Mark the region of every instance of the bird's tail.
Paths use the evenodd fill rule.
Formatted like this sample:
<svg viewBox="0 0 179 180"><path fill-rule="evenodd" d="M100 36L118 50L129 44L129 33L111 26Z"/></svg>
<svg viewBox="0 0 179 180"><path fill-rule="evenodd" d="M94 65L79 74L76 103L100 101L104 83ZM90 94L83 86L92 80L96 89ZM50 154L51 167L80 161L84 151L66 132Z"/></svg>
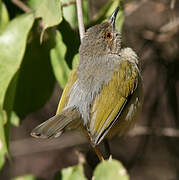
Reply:
<svg viewBox="0 0 179 180"><path fill-rule="evenodd" d="M40 138L47 138L56 137L60 136L65 128L72 123L74 122L72 121L79 120L80 119L80 115L79 111L75 108L69 108L64 110L58 114L57 114L43 123L39 125L35 128L32 130L31 134L33 137Z"/></svg>

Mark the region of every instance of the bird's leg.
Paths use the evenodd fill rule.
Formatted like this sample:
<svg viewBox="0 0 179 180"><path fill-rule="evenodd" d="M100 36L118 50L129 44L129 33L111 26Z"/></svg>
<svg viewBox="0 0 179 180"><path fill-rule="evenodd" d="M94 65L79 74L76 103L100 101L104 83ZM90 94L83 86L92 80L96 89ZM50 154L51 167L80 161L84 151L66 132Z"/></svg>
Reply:
<svg viewBox="0 0 179 180"><path fill-rule="evenodd" d="M104 159L97 147L92 145L93 148L100 161L104 161Z"/></svg>
<svg viewBox="0 0 179 180"><path fill-rule="evenodd" d="M88 135L88 138L89 142L94 150L100 161L104 161L104 159L97 147L97 146L92 143L90 137L89 133Z"/></svg>

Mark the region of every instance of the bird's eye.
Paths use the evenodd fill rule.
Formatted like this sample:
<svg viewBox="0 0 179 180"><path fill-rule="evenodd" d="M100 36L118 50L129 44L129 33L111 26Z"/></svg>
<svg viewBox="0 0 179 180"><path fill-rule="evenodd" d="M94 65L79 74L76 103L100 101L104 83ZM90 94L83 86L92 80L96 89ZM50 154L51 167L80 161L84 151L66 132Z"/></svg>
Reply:
<svg viewBox="0 0 179 180"><path fill-rule="evenodd" d="M112 40L113 37L112 32L111 34L108 30L105 34L105 39L108 40Z"/></svg>

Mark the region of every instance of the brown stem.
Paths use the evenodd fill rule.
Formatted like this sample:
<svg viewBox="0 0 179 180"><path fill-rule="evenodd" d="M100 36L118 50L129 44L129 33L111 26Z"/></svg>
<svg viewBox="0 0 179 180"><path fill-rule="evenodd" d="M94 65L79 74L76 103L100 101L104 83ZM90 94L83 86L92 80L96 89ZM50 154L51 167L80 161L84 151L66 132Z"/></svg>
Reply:
<svg viewBox="0 0 179 180"><path fill-rule="evenodd" d="M22 10L25 12L29 13L33 11L25 4L21 1L19 0L11 0L12 2L13 3L17 6Z"/></svg>
<svg viewBox="0 0 179 180"><path fill-rule="evenodd" d="M25 12L29 13L33 11L26 5L26 4L19 0L11 0L13 4L14 4L18 7ZM72 0L68 2L61 3L61 6L64 7L69 5L77 3L76 2L76 0Z"/></svg>
<svg viewBox="0 0 179 180"><path fill-rule="evenodd" d="M61 6L64 7L69 5L77 3L76 2L76 0L72 0L70 1L61 3Z"/></svg>

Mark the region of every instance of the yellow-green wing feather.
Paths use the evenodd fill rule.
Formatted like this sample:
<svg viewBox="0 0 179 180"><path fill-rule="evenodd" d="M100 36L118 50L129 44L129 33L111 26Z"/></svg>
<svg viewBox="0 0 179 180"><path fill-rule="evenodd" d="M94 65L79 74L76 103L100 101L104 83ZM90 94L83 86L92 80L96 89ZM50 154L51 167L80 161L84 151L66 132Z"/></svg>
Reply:
<svg viewBox="0 0 179 180"><path fill-rule="evenodd" d="M64 109L68 102L69 98L69 92L73 84L76 82L77 78L77 66L72 72L69 78L68 82L65 87L62 94L59 104L57 109L56 114L58 114ZM76 119L74 119L71 123L70 122L66 128L66 130L79 129L81 130L82 128L82 122L80 117ZM76 113L76 115L77 117L81 115L78 113L80 112ZM74 116L75 118L75 115Z"/></svg>
<svg viewBox="0 0 179 180"><path fill-rule="evenodd" d="M56 137L60 136L63 132L63 131L67 129L71 129L79 127L81 125L81 121L77 120L80 119L80 114L78 110L72 107L64 110L64 108L66 105L68 101L69 92L73 84L77 79L77 69L75 69L71 74L71 75L67 84L64 90L60 101L58 107L56 115L46 121L35 128L33 130L31 134L33 136L39 138L49 138Z"/></svg>
<svg viewBox="0 0 179 180"><path fill-rule="evenodd" d="M117 72L114 72L112 79L105 85L104 86L99 95L97 95L91 107L91 119L88 125L89 130L91 134L92 140L94 144L98 144L104 137L108 132L112 126L119 117L123 111L124 108L128 102L129 99L135 90L137 86L139 77L138 70L134 63L132 63L128 61L122 61L120 64Z"/></svg>
<svg viewBox="0 0 179 180"><path fill-rule="evenodd" d="M68 97L69 99L68 95L70 90L72 86L75 82L77 79L77 67L71 74L69 78L68 82L64 89L59 103L56 114L58 114L66 105L68 101Z"/></svg>

